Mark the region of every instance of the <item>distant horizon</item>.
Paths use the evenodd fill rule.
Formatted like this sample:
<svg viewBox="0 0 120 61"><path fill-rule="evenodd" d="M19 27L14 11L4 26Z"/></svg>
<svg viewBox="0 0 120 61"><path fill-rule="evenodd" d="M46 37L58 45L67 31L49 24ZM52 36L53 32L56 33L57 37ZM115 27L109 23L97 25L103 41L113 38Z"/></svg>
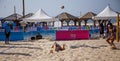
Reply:
<svg viewBox="0 0 120 61"><path fill-rule="evenodd" d="M38 9L42 9L49 15L53 17L54 17L63 12L67 12L70 13L70 14L75 16L78 17L81 15L83 15L88 12L93 12L97 14L101 12L106 6L110 4L110 7L115 11L120 12L120 8L117 7L120 6L120 0L113 0L115 1L111 0L88 0L90 1L86 0L73 0L75 1L71 0L49 0L51 1L47 0L42 1L38 0L25 0L25 14L31 13L35 13ZM0 19L1 17L4 18L14 13L14 5L16 8L16 13L20 14L21 16L22 14L22 0L0 0L0 9L1 7L0 15ZM63 9L61 9L61 5L62 6L66 7Z"/></svg>

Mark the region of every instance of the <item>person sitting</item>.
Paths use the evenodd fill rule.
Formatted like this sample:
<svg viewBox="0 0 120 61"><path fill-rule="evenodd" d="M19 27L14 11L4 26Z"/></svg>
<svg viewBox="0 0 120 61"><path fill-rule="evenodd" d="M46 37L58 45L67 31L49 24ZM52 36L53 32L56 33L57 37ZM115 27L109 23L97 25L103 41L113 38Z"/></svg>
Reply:
<svg viewBox="0 0 120 61"><path fill-rule="evenodd" d="M64 43L62 47L57 43L55 42L52 46L51 48L53 49L49 51L51 52L49 53L53 53L53 51L58 51L56 52L60 51L65 50L65 45Z"/></svg>

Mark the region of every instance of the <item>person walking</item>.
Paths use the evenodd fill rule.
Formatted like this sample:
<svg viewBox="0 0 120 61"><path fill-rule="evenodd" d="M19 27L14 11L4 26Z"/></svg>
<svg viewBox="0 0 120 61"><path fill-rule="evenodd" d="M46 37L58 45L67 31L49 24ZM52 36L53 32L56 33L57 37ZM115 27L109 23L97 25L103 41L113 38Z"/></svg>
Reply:
<svg viewBox="0 0 120 61"><path fill-rule="evenodd" d="M107 27L107 37L109 34L109 28L110 26L113 30L113 25L110 20L109 22L108 20Z"/></svg>
<svg viewBox="0 0 120 61"><path fill-rule="evenodd" d="M107 40L106 40L109 45L110 45L112 49L116 49L116 47L114 43L115 35L113 28L113 26L112 28L109 24L108 27L108 33Z"/></svg>
<svg viewBox="0 0 120 61"><path fill-rule="evenodd" d="M5 27L5 44L9 44L11 31L10 26L10 24L8 22L7 25Z"/></svg>
<svg viewBox="0 0 120 61"><path fill-rule="evenodd" d="M107 29L109 25L112 29L113 27L113 25L110 20L109 20L107 24Z"/></svg>

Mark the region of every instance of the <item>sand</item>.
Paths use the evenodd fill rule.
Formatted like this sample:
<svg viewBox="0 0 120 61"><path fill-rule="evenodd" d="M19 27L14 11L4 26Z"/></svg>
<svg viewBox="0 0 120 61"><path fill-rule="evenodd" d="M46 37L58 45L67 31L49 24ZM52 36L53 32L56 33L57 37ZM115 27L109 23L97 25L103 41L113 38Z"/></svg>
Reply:
<svg viewBox="0 0 120 61"><path fill-rule="evenodd" d="M32 41L18 42L10 42L10 44L9 45L5 45L4 42L0 42L0 61L120 61L120 42L115 42L115 43L117 47L117 49L113 50L114 49L110 49L110 47L105 41L105 39L95 40L73 40L61 41L57 41L57 43L61 44L59 45L66 44L65 50L63 51L62 51L51 53L48 52L51 50L51 46L54 42L55 41L51 41L47 39L43 39L39 40Z"/></svg>

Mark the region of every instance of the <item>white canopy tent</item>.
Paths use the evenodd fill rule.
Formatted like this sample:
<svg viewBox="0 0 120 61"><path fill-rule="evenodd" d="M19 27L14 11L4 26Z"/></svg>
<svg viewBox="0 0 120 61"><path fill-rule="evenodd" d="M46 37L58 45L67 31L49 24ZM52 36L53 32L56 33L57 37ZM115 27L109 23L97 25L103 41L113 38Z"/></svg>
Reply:
<svg viewBox="0 0 120 61"><path fill-rule="evenodd" d="M117 13L116 12L112 10L110 6L107 6L105 9L95 16L93 17L92 18L96 20L107 20L115 18L117 15Z"/></svg>
<svg viewBox="0 0 120 61"><path fill-rule="evenodd" d="M37 12L30 17L28 18L24 18L23 21L28 22L51 22L57 20L55 18L51 17L41 9L40 8Z"/></svg>

